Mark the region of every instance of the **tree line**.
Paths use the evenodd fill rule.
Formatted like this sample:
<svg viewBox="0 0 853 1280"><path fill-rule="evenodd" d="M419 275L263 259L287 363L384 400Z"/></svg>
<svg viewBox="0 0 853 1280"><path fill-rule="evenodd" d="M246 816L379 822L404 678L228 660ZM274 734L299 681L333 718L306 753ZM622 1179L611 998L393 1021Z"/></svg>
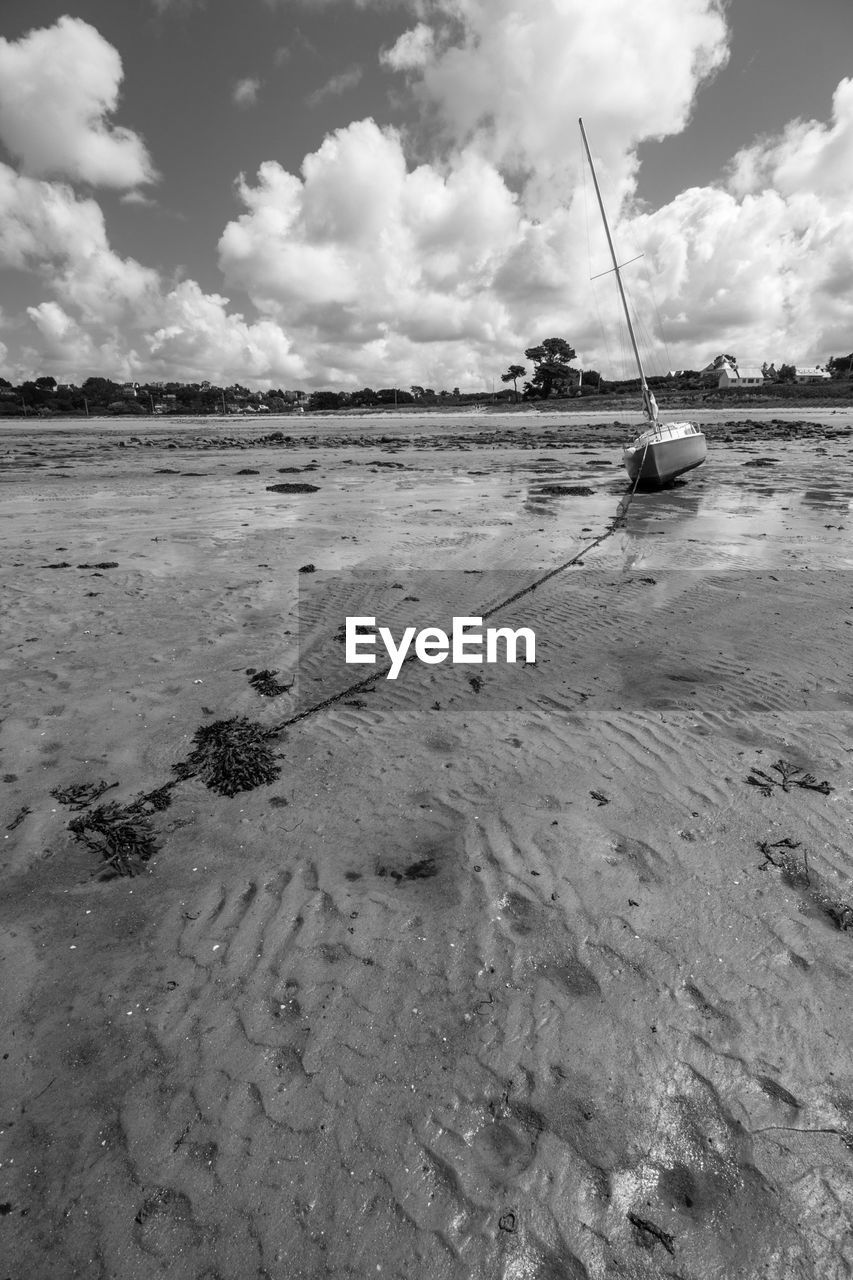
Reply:
<svg viewBox="0 0 853 1280"><path fill-rule="evenodd" d="M369 387L347 392L320 390L310 393L300 390L253 391L237 383L227 386L199 383L158 382L122 384L100 376L89 377L80 386L58 383L54 377L46 375L15 385L0 376L0 415L104 414L138 416L155 413L171 413L193 415L216 415L236 413L285 413L300 409L326 410L413 405L455 405L483 399L483 392L466 393L458 389L437 391L418 385L374 389Z"/></svg>
<svg viewBox="0 0 853 1280"><path fill-rule="evenodd" d="M309 393L281 388L255 392L237 382L228 386L175 382L121 383L98 375L87 378L80 386L62 383L46 374L15 386L0 375L0 415L105 414L139 415L157 413L208 415L239 413L284 413L301 408L331 411L338 409L405 406L449 406L481 401L489 394L484 391L437 390L419 385L375 389L367 387L352 391L319 390ZM597 370L576 368L571 363L577 351L564 338L552 337L526 349L524 355L533 367L529 378L526 364L512 364L499 376L502 382L513 386L500 396L531 400L635 390L639 379L605 380ZM648 378L649 383L687 389L701 385L704 371L680 370L674 375ZM767 383L793 383L796 379L795 365L789 363L765 364L761 368ZM825 366L834 381L853 379L853 353L847 356L830 358ZM735 356L721 352L707 368L716 370L725 364L738 365Z"/></svg>

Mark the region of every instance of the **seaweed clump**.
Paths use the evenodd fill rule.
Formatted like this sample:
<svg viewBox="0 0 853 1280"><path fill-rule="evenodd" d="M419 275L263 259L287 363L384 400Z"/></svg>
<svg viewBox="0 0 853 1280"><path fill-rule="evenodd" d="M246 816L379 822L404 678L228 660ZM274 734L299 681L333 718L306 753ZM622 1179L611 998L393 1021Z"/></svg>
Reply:
<svg viewBox="0 0 853 1280"><path fill-rule="evenodd" d="M292 685L283 685L277 682L275 678L278 673L277 669L264 669L259 671L248 671L250 685L259 694L266 697L277 697L289 691Z"/></svg>
<svg viewBox="0 0 853 1280"><path fill-rule="evenodd" d="M571 485L559 483L548 483L537 487L536 496L594 496L595 491L592 487L580 484L576 485Z"/></svg>
<svg viewBox="0 0 853 1280"><path fill-rule="evenodd" d="M114 876L133 876L139 874L158 848L147 817L138 813L135 806L124 807L113 802L81 814L69 823L69 830L91 850L100 856L104 865L100 878L110 878Z"/></svg>
<svg viewBox="0 0 853 1280"><path fill-rule="evenodd" d="M118 782L107 783L104 779L97 782L73 784L67 787L56 787L52 789L50 794L60 803L74 810L80 810L97 800L105 792L118 786Z"/></svg>
<svg viewBox="0 0 853 1280"><path fill-rule="evenodd" d="M794 786L827 795L834 789L828 781L817 782L815 776L798 766L781 758L769 767L778 775L777 779L754 765L745 781L749 784L758 787L763 795L770 796L777 787L787 793Z"/></svg>
<svg viewBox="0 0 853 1280"><path fill-rule="evenodd" d="M787 837L775 842L761 841L757 842L765 860L761 868L771 865L781 872L784 882L806 894L837 930L844 932L853 932L853 906L828 888L823 879L810 868L807 854L804 849L802 864L793 851L798 850L802 844Z"/></svg>
<svg viewBox="0 0 853 1280"><path fill-rule="evenodd" d="M175 781L171 781L142 795L141 795L131 808L134 812L140 809L144 812L161 812L167 809L171 804L171 789L175 785Z"/></svg>
<svg viewBox="0 0 853 1280"><path fill-rule="evenodd" d="M283 482L266 486L267 491L278 493L289 493L302 494L313 493L319 491L319 486L304 482Z"/></svg>
<svg viewBox="0 0 853 1280"><path fill-rule="evenodd" d="M199 777L208 788L222 795L230 797L241 791L250 790L276 781L280 775L281 768L269 744L276 731L266 729L245 717L238 716L225 720L221 720L199 727L194 736L194 746L188 758L173 767L179 779Z"/></svg>

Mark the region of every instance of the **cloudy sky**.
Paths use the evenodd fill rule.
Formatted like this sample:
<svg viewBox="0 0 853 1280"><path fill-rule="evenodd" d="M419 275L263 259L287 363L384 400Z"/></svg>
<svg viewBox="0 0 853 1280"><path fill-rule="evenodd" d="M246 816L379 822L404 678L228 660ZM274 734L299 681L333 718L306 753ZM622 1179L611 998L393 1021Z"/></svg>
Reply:
<svg viewBox="0 0 853 1280"><path fill-rule="evenodd" d="M853 351L853 4L845 0L509 0L5 0L0 9L0 373L14 381L41 373L79 382L91 374L304 388L423 385L487 390L527 347L551 335L568 338L582 363L618 377L630 373L618 324L612 276L589 280L609 263L576 123L584 116L622 258L644 255L625 270L652 372L703 365L722 350L744 362L813 362Z"/></svg>

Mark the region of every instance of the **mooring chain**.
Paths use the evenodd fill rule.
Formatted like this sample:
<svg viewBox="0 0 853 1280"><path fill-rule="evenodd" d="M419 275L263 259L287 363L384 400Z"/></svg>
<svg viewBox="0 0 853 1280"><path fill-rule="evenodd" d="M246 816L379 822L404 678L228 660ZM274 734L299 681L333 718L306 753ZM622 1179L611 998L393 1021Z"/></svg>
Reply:
<svg viewBox="0 0 853 1280"><path fill-rule="evenodd" d="M485 620L530 594L554 577L581 561L582 557L598 547L624 525L630 505L638 487L649 442L646 441L639 469L630 493L621 500L614 518L603 533L585 545L570 558L544 573L532 583L509 596L483 613L481 617ZM272 727L269 731L270 736L275 736L291 726L337 703L369 689L392 669L392 662L380 666L370 675ZM403 665L413 661L418 657L413 651L403 661Z"/></svg>

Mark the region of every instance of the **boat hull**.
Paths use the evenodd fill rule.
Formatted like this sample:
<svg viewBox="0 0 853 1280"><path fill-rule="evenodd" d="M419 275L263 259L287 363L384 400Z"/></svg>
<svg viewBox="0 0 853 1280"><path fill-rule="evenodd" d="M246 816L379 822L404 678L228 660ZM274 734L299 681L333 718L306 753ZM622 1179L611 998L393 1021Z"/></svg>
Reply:
<svg viewBox="0 0 853 1280"><path fill-rule="evenodd" d="M644 486L653 487L662 487L681 475L701 465L707 456L707 447L704 435L692 427L683 434L677 430L659 436L652 433L639 438L623 452L623 461L630 480Z"/></svg>

